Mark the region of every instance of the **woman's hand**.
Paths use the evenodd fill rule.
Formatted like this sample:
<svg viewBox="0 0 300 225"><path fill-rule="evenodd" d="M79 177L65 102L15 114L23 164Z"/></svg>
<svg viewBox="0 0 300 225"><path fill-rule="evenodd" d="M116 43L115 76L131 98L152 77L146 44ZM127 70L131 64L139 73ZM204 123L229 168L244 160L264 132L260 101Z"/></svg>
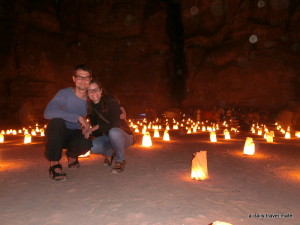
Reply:
<svg viewBox="0 0 300 225"><path fill-rule="evenodd" d="M85 138L89 138L90 134L94 131L98 129L99 129L99 125L97 125L93 127L88 126L90 127L83 129L82 128L82 132L85 137Z"/></svg>
<svg viewBox="0 0 300 225"><path fill-rule="evenodd" d="M91 130L93 130L89 127L87 128L82 129L82 133L85 137L87 140L92 132Z"/></svg>

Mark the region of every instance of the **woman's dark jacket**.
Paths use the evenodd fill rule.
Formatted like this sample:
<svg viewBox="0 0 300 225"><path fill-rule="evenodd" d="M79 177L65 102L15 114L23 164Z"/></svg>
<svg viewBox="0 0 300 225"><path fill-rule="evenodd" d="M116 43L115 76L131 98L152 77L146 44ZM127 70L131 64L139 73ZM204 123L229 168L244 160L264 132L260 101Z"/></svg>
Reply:
<svg viewBox="0 0 300 225"><path fill-rule="evenodd" d="M131 135L133 135L133 133L131 129L126 122L126 121L120 119L120 115L122 112L120 108L120 105L117 99L112 96L106 95L102 97L99 103L95 104L91 102L92 106L92 113L88 116L91 122L92 126L99 125L99 129L98 131L93 133L94 136L98 136L102 132L108 135L109 130L112 128L117 127L122 129L127 133ZM106 109L108 110L102 111L101 110L101 101L105 101L106 103ZM99 114L99 112L102 116L102 119Z"/></svg>

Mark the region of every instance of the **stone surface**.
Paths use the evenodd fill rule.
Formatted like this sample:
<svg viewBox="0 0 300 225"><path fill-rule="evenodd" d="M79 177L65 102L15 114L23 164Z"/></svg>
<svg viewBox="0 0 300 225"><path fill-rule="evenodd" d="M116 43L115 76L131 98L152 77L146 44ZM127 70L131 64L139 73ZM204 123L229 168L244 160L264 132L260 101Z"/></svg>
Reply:
<svg viewBox="0 0 300 225"><path fill-rule="evenodd" d="M47 103L60 88L72 85L71 74L73 66L84 62L93 68L95 77L101 81L110 93L118 97L132 115L151 109L159 112L171 107L183 106L186 111L195 108L229 105L278 110L300 100L300 40L300 3L295 0L268 0L254 1L250 0L240 1L228 0L198 1L120 0L112 1L90 0L27 1L23 0L7 1L1 0L0 5L1 30L0 79L0 115L3 119L27 123L33 120L42 121L42 113ZM186 68L183 75L186 86L185 99L181 102L174 100L174 90L176 61L170 49L175 49L167 33L167 2L174 4L181 3L181 19L184 29L184 53Z"/></svg>

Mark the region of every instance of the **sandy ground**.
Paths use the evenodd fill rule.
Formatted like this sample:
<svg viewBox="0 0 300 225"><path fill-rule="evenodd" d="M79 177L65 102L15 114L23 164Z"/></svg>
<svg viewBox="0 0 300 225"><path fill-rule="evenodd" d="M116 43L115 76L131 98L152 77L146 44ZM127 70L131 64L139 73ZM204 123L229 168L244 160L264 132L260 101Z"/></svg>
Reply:
<svg viewBox="0 0 300 225"><path fill-rule="evenodd" d="M0 225L47 225L70 224L88 225L92 224L111 225L206 225L218 220L223 221L236 225L244 224L249 225L266 224L295 225L300 224L300 139L294 138L288 140L277 134L274 143L267 143L261 136L246 134L237 134L230 140L225 140L219 131L217 143L210 143L208 132L202 132L198 134L181 134L175 131L170 131L171 141L167 143L160 138L153 139L153 147L146 148L141 146L141 135L137 135L137 144L127 150L127 164L124 172L119 174L111 174L111 167L102 167L102 157L98 155L91 155L87 158L80 159L81 167L73 169L67 168L66 157L61 160L68 177L67 181L59 182L50 179L48 175L48 163L44 156L44 137L33 137L33 144L23 145L21 136L7 136L5 143L0 143ZM204 181L190 180L190 173L192 154L201 150L207 150L209 179ZM253 136L256 143L256 154L252 156L242 155L245 136Z"/></svg>

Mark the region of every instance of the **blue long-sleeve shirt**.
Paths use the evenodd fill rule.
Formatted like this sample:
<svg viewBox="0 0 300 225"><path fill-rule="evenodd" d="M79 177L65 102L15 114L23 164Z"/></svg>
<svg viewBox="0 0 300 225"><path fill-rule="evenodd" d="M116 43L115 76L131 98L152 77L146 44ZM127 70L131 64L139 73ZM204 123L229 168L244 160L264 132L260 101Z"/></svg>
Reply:
<svg viewBox="0 0 300 225"><path fill-rule="evenodd" d="M59 90L53 98L48 104L44 112L44 118L47 119L60 118L64 120L65 120L66 126L69 129L81 129L81 125L78 120L79 116L86 116L87 112L86 104L87 104L86 100L81 99L76 96L73 90L73 88L69 87L71 88L66 88Z"/></svg>

